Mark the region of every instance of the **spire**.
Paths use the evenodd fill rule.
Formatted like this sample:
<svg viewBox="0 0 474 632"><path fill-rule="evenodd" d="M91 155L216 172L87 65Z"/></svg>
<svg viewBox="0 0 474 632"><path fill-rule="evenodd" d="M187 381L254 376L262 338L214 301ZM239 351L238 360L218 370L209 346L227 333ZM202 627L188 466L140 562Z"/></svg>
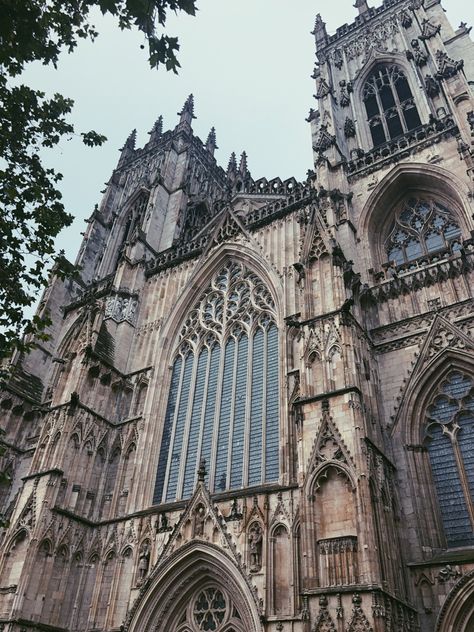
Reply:
<svg viewBox="0 0 474 632"><path fill-rule="evenodd" d="M163 131L163 117L160 115L154 124L153 128L152 129L149 133L150 135L149 144L152 144L156 142L161 138Z"/></svg>
<svg viewBox="0 0 474 632"><path fill-rule="evenodd" d="M216 136L215 129L216 128L212 127L207 138L206 143L206 147L207 151L213 155L214 155L214 150L218 148L216 144Z"/></svg>
<svg viewBox="0 0 474 632"><path fill-rule="evenodd" d="M369 10L369 6L368 5L367 0L356 0L355 4L353 6L359 10L359 14L363 14Z"/></svg>
<svg viewBox="0 0 474 632"><path fill-rule="evenodd" d="M245 151L241 154L241 157L239 167L239 172L243 177L248 173L247 162L247 155Z"/></svg>
<svg viewBox="0 0 474 632"><path fill-rule="evenodd" d="M121 154L119 160L118 167L125 163L127 159L131 154L132 155L135 150L136 139L137 131L135 128L130 134L127 139L123 147L120 148Z"/></svg>
<svg viewBox="0 0 474 632"><path fill-rule="evenodd" d="M323 21L321 15L318 13L316 16L314 29L313 29L312 33L315 37L316 43L316 49L318 50L322 48L327 44L328 38L326 29L326 25Z"/></svg>
<svg viewBox="0 0 474 632"><path fill-rule="evenodd" d="M190 94L187 99L182 109L178 114L180 117L180 123L187 122L190 126L193 118L195 120L194 111L194 98L192 94Z"/></svg>
<svg viewBox="0 0 474 632"><path fill-rule="evenodd" d="M227 176L230 177L235 177L235 176L237 172L237 165L235 152L232 152L229 161L227 169Z"/></svg>

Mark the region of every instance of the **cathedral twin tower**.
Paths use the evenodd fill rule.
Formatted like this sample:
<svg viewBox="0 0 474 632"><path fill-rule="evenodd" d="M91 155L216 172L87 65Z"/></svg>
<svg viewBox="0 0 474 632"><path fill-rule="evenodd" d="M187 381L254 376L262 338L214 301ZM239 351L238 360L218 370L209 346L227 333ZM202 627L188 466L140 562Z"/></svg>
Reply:
<svg viewBox="0 0 474 632"><path fill-rule="evenodd" d="M226 171L216 164L214 129L204 144L192 131L193 98L187 99L175 129L164 132L159 118L145 147L136 149L134 134L127 140L99 207L92 213L77 261L82 277L68 281L52 279L38 310L51 316L50 338L28 355L13 358L15 372L0 394L0 425L6 432L7 451L0 464L11 480L0 488L0 508L10 523L0 534L0 630L11 632L112 631L155 632L468 632L474 630L474 50L466 24L453 31L439 0L386 0L375 9L358 0L356 20L329 35L319 14L315 22L317 108L309 112L315 164L306 181L252 179L244 153L238 165L233 155Z"/></svg>

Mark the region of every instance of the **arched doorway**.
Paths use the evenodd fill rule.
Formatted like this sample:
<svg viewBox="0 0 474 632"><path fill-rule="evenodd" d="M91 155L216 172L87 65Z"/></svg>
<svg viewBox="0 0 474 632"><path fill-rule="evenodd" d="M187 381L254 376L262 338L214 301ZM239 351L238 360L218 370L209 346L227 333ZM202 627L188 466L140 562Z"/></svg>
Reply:
<svg viewBox="0 0 474 632"><path fill-rule="evenodd" d="M257 604L251 587L235 562L216 545L193 541L177 550L155 568L144 590L135 603L124 626L125 632L258 632L262 631Z"/></svg>
<svg viewBox="0 0 474 632"><path fill-rule="evenodd" d="M471 632L474 628L474 571L471 571L460 579L450 592L440 612L435 632Z"/></svg>

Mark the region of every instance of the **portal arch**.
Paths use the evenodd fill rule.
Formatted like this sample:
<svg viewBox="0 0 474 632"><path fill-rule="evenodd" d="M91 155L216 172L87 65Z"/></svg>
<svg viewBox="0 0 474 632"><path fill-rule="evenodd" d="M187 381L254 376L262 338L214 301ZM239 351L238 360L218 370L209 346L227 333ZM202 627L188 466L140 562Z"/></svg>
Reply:
<svg viewBox="0 0 474 632"><path fill-rule="evenodd" d="M474 628L474 570L462 577L453 588L449 594L440 612L436 626L435 632L468 632Z"/></svg>
<svg viewBox="0 0 474 632"><path fill-rule="evenodd" d="M250 585L233 560L214 544L193 541L185 545L156 567L146 583L131 610L124 626L124 632L194 632L199 629L199 622L204 616L213 617L216 623L216 632L261 632L260 613Z"/></svg>

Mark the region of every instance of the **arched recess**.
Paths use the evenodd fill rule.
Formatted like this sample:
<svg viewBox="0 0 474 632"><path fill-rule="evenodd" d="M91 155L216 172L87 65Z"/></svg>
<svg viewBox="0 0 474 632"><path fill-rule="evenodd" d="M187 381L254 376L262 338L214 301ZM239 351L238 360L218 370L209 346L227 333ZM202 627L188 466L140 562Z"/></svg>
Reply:
<svg viewBox="0 0 474 632"><path fill-rule="evenodd" d="M127 241L131 239L137 228L142 228L143 223L146 215L146 211L150 197L150 190L143 186L141 186L126 200L115 219L103 256L98 259L97 264L99 277L105 275L113 270Z"/></svg>
<svg viewBox="0 0 474 632"><path fill-rule="evenodd" d="M1 570L2 586L16 586L20 580L22 568L22 563L25 558L29 544L29 535L28 531L24 529L20 529L5 544Z"/></svg>
<svg viewBox="0 0 474 632"><path fill-rule="evenodd" d="M356 487L353 474L346 465L336 461L327 461L315 470L308 484L310 521L314 529L314 533L312 545L316 562L318 586L331 586L357 584L359 575L357 504ZM343 506L345 512L340 512Z"/></svg>
<svg viewBox="0 0 474 632"><path fill-rule="evenodd" d="M407 60L404 54L395 52L387 53L382 53L372 49L370 55L353 84L353 100L355 115L355 119L363 122L359 127L359 132L363 147L369 149L373 147L371 136L367 122L367 113L365 109L363 95L364 87L368 78L377 66L397 66L402 70L406 78L417 108L422 124L428 122L430 111L429 105L423 91L420 91L416 77L410 64Z"/></svg>
<svg viewBox="0 0 474 632"><path fill-rule="evenodd" d="M288 615L292 614L292 586L294 579L292 547L292 543L288 527L282 523L278 523L272 528L270 536L271 560L271 581L270 608L273 614L278 615Z"/></svg>
<svg viewBox="0 0 474 632"><path fill-rule="evenodd" d="M404 163L396 166L387 174L371 193L361 213L358 224L360 237L365 246L360 252L365 252L367 268L379 269L381 265L387 261L387 255L384 250L384 243L394 219L394 212L404 199L412 195L419 198L425 196L430 199L437 200L451 211L461 230L463 238L467 238L474 227L474 223L471 218L472 210L467 196L468 188L466 184L451 172L439 166L420 163Z"/></svg>
<svg viewBox="0 0 474 632"><path fill-rule="evenodd" d="M474 628L474 570L465 575L457 582L448 595L439 614L436 625L435 632L471 632Z"/></svg>
<svg viewBox="0 0 474 632"><path fill-rule="evenodd" d="M276 337L278 349L283 349L285 344L285 329L283 325L282 284L275 272L252 248L242 244L225 244L202 264L198 264L177 300L171 313L163 325L160 336L161 346L157 352L156 367L163 367L155 375L149 389L153 396L148 398L151 403L153 417L157 419L166 419L168 395L172 381L171 366L180 343L179 334L187 318L216 274L226 266L240 265L260 279L274 302L272 323L277 326ZM156 435L144 448L146 456L141 456L141 462L151 463L148 480L155 480L158 452L155 446L161 446L163 437L163 423L154 425ZM288 437L283 389L279 389L278 396L280 445L284 446L288 445ZM280 475L287 475L288 467L288 456L280 453ZM278 374L281 378L285 369L283 353L278 353L277 362ZM153 503L153 489L148 489L148 504ZM213 355L208 351L208 358ZM180 478L179 487L183 486ZM156 468L154 473L151 467Z"/></svg>
<svg viewBox="0 0 474 632"><path fill-rule="evenodd" d="M215 632L223 632L227 629L235 629L235 632L259 632L263 631L255 596L250 585L233 560L214 544L193 541L182 547L154 570L131 609L124 625L124 632L147 632L151 630L158 632L181 632L188 629L193 632L197 629L195 620L186 615L191 599L202 589L209 587L222 591L226 599L231 598L233 610L225 613ZM222 610L231 605L226 602Z"/></svg>

